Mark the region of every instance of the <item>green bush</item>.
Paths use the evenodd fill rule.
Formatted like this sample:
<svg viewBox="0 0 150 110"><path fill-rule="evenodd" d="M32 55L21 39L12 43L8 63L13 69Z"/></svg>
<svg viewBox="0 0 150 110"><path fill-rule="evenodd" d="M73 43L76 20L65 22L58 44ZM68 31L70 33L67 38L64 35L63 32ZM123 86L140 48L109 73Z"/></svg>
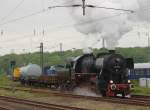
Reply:
<svg viewBox="0 0 150 110"><path fill-rule="evenodd" d="M6 86L10 85L12 81L10 80L6 74L2 73L1 75L0 73L0 86Z"/></svg>

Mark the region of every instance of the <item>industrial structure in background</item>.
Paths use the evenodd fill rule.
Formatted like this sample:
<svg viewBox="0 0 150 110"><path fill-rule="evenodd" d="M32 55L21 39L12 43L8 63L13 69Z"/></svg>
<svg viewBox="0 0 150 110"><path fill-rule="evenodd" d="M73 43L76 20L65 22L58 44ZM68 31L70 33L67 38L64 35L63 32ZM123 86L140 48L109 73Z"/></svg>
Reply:
<svg viewBox="0 0 150 110"><path fill-rule="evenodd" d="M40 64L42 69L42 73L43 73L44 63L43 50L43 42L41 42L40 45Z"/></svg>

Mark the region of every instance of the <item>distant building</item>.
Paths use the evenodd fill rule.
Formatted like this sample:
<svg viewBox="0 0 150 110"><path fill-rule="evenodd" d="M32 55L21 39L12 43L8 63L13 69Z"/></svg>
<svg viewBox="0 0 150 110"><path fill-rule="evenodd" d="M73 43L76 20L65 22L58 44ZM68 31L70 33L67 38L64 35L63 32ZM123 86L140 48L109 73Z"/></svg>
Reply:
<svg viewBox="0 0 150 110"><path fill-rule="evenodd" d="M129 71L129 79L136 79L134 80L138 79L137 80L140 78L150 78L150 63L135 63L134 65L134 69Z"/></svg>

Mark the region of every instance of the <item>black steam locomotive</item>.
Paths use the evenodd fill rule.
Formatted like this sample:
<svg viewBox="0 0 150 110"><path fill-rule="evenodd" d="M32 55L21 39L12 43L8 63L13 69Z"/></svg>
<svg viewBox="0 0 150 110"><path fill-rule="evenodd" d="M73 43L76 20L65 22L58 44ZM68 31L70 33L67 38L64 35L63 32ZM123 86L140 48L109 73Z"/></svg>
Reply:
<svg viewBox="0 0 150 110"><path fill-rule="evenodd" d="M76 60L74 64L75 78L77 83L86 82L84 81L91 82L91 84L95 83L97 91L101 93L103 97L104 96L110 96L114 97L118 95L120 95L123 97L129 96L132 86L131 82L128 79L128 71L129 69L133 69L134 67L133 59L131 58L125 58L121 55L114 52L116 51L112 50L111 50L108 52L99 53L96 57L92 54L86 54L82 56L77 59Z"/></svg>

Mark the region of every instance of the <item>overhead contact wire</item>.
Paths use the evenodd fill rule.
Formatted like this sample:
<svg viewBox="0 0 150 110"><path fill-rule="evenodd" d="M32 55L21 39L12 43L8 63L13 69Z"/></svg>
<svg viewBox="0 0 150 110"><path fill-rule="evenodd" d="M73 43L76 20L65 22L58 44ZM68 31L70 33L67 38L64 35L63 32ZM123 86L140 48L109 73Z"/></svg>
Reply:
<svg viewBox="0 0 150 110"><path fill-rule="evenodd" d="M0 19L0 21L2 21L8 17L13 13L17 10L15 9L17 9L21 6L24 1L25 0L21 0L17 5L16 7L12 9L9 13Z"/></svg>
<svg viewBox="0 0 150 110"><path fill-rule="evenodd" d="M10 23L16 22L16 21L25 19L26 18L36 15L40 14L49 10L50 9L44 9L37 12L31 13L31 14L20 17L10 20L6 22L0 24L0 26Z"/></svg>

